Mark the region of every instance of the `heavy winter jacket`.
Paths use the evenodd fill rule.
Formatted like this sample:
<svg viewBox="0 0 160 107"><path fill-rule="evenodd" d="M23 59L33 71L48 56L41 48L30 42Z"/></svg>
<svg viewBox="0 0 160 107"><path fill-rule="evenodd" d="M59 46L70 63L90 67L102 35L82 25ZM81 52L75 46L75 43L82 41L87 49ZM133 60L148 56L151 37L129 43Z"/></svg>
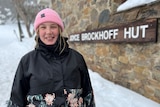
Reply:
<svg viewBox="0 0 160 107"><path fill-rule="evenodd" d="M44 44L39 40L39 47L23 56L20 62L16 72L12 88L11 95L10 99L8 103L8 107L95 107L94 100L93 92L89 75L88 70L86 64L82 55L76 51L68 47L68 43L66 46L64 50L60 55L60 53L57 47L59 47L59 42L56 42L56 44L52 46L47 46Z"/></svg>

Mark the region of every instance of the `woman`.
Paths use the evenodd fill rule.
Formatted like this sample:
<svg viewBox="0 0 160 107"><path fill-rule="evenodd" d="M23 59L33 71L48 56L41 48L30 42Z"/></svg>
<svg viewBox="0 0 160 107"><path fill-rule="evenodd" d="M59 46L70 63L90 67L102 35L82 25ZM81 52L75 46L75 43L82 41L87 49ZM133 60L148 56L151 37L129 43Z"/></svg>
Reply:
<svg viewBox="0 0 160 107"><path fill-rule="evenodd" d="M93 92L89 75L88 70L86 64L82 55L76 51L70 48L67 42L67 38L61 36L61 34L64 29L63 23L57 12L51 9L47 8L40 11L37 15L35 19L34 25L34 29L37 33L36 40L36 48L32 51L23 56L21 60L17 69L12 88L11 95L8 105L8 107L95 107L94 100Z"/></svg>

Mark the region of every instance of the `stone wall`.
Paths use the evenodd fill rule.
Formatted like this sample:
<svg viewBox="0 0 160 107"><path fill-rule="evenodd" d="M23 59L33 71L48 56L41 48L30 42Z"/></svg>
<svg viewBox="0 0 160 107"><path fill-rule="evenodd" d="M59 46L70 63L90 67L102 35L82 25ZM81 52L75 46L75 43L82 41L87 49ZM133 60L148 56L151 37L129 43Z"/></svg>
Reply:
<svg viewBox="0 0 160 107"><path fill-rule="evenodd" d="M159 21L160 15L160 11L159 9L160 1L159 1L128 10L121 12L116 13L117 6L126 0L81 0L77 1L61 0L52 0L53 5L53 9L59 12L64 22L65 26L65 30L63 34L65 37L73 33L79 33L83 31L96 29L109 26L123 24L123 23L132 22L136 20L142 19L157 18L158 20L158 39L157 43L70 43L70 47L71 47L79 51L84 57L87 63L89 69L99 73L100 75L109 80L116 83L128 88L138 93L159 103L160 103L160 38L160 19Z"/></svg>

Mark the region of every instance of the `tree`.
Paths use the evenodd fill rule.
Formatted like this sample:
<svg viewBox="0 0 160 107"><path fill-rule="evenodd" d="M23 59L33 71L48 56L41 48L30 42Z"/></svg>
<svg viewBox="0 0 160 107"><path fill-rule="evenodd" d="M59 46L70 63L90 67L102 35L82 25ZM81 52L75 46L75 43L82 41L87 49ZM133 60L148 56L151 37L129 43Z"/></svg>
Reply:
<svg viewBox="0 0 160 107"><path fill-rule="evenodd" d="M17 24L20 24L23 22L24 23L29 37L32 37L34 34L34 32L30 33L32 32L30 31L34 29L31 29L31 26L34 20L34 18L37 13L40 9L44 8L44 6L38 5L36 1L37 0L12 0L13 3L16 11L17 11L17 17L18 15L17 20L17 21L21 22ZM20 33L24 33L21 31L21 26L19 25L19 29ZM20 37L22 37L21 35L23 35L24 34L20 34L20 35ZM20 19L21 21L18 20Z"/></svg>

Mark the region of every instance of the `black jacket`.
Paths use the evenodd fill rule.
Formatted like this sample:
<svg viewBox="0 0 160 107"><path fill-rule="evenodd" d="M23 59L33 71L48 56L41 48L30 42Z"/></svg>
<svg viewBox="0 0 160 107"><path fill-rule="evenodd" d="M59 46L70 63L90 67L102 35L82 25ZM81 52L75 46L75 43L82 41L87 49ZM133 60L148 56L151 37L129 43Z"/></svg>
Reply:
<svg viewBox="0 0 160 107"><path fill-rule="evenodd" d="M57 48L55 52L55 48L51 48L51 46L45 46L41 41L39 47L23 56L20 62L16 72L12 88L11 95L8 105L8 107L24 107L27 105L32 105L32 104L36 107L69 107L71 106L71 98L69 101L69 97L71 94L75 96L72 99L73 100L75 99L79 105L78 107L93 107L95 106L93 92L89 75L87 67L83 57L81 54L74 50L69 48L67 44L63 53L59 54L59 52ZM47 103L46 96L53 95L51 103ZM82 98L84 100L81 100L81 104L79 104L79 100Z"/></svg>

